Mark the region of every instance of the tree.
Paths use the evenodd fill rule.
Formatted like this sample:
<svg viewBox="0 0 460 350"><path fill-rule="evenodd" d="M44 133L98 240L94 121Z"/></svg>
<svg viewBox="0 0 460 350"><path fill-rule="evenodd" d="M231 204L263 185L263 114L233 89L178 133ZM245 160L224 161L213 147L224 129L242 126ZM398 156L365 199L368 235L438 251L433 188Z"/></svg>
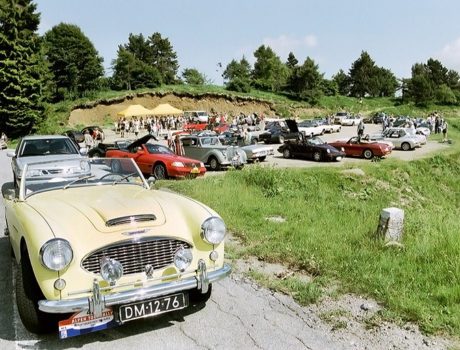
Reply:
<svg viewBox="0 0 460 350"><path fill-rule="evenodd" d="M65 95L76 96L80 96L87 91L99 89L99 79L103 76L104 70L102 65L103 59L99 56L97 51L91 41L86 37L78 26L70 24L60 23L44 34L44 45L47 58L50 64L50 69L54 76L54 81L56 86L55 97L62 99Z"/></svg>
<svg viewBox="0 0 460 350"><path fill-rule="evenodd" d="M183 70L182 76L186 83L186 84L193 85L204 85L206 81L206 77L197 70L198 69L192 68L188 68Z"/></svg>
<svg viewBox="0 0 460 350"><path fill-rule="evenodd" d="M162 77L162 82L166 84L173 84L176 82L176 78L178 67L177 55L172 46L168 38L162 38L160 33L156 32L147 39L152 56L152 62L146 62L147 64L151 63L160 73Z"/></svg>
<svg viewBox="0 0 460 350"><path fill-rule="evenodd" d="M29 0L0 0L0 130L11 137L23 136L30 133L44 119L44 107L42 91L46 67L43 63L43 58L40 45L40 39L37 33L40 17L36 10L36 5Z"/></svg>
<svg viewBox="0 0 460 350"><path fill-rule="evenodd" d="M348 96L350 92L351 88L351 85L350 78L341 68L338 73L333 76L332 75L332 80L336 83L338 90L339 94L344 96Z"/></svg>
<svg viewBox="0 0 460 350"><path fill-rule="evenodd" d="M298 61L292 52L290 52L287 59L286 66L291 70L292 70L297 66L298 62Z"/></svg>
<svg viewBox="0 0 460 350"><path fill-rule="evenodd" d="M238 63L236 60L232 60L227 66L225 70L222 75L225 81L227 80L226 84L226 88L229 90L241 92L249 92L251 89L251 79L250 77L251 67L249 63L244 56Z"/></svg>
<svg viewBox="0 0 460 350"><path fill-rule="evenodd" d="M322 95L323 74L319 73L319 68L311 58L308 56L303 65L295 68L288 84L288 89L295 95L302 99L307 101L312 104L317 104Z"/></svg>
<svg viewBox="0 0 460 350"><path fill-rule="evenodd" d="M256 60L252 74L254 86L262 90L277 92L284 86L288 75L287 67L283 64L279 58L269 46L261 45L254 53Z"/></svg>
<svg viewBox="0 0 460 350"><path fill-rule="evenodd" d="M372 82L372 77L375 72L375 64L367 52L362 51L361 55L356 61L352 63L352 66L349 72L350 81L351 85L350 94L355 97L363 97L371 91L374 87L371 86Z"/></svg>
<svg viewBox="0 0 460 350"><path fill-rule="evenodd" d="M393 97L399 85L397 80L393 73L389 70L381 67L376 67L374 74L371 80L370 88L374 90L370 91L371 96L376 97Z"/></svg>

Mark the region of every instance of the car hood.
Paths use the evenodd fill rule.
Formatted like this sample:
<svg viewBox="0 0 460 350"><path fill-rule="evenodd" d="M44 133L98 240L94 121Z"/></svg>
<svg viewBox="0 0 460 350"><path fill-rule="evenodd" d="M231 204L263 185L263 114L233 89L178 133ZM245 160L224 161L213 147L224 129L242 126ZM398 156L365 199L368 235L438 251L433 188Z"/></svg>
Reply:
<svg viewBox="0 0 460 350"><path fill-rule="evenodd" d="M146 143L151 139L158 141L158 139L154 136L150 134L148 134L136 140L128 145L127 148L128 149L136 148Z"/></svg>
<svg viewBox="0 0 460 350"><path fill-rule="evenodd" d="M286 119L285 122L288 126L288 127L291 132L299 132L298 126L296 121L291 119Z"/></svg>
<svg viewBox="0 0 460 350"><path fill-rule="evenodd" d="M320 145L316 145L317 148L321 149L325 149L325 150L329 149L331 153L340 153L342 152L335 147L329 144L322 144Z"/></svg>
<svg viewBox="0 0 460 350"><path fill-rule="evenodd" d="M78 154L69 154L67 155L60 154L56 155L51 155L35 156L17 157L16 160L16 164L20 171L24 168L25 164L29 163L42 162L51 162L59 160L66 160L79 159L83 158L82 155ZM20 172L17 176L21 176Z"/></svg>
<svg viewBox="0 0 460 350"><path fill-rule="evenodd" d="M121 228L129 229L132 223L122 224L122 218L140 218L147 215L154 220L142 222L137 222L136 226L146 225L151 226L157 226L165 224L165 215L162 207L158 201L152 196L150 191L142 187L136 188L132 185L118 185L84 187L62 190L56 190L34 195L27 199L27 203L37 211L46 221L55 234L60 236L76 232L83 237L96 230L102 233L108 233L119 230Z"/></svg>

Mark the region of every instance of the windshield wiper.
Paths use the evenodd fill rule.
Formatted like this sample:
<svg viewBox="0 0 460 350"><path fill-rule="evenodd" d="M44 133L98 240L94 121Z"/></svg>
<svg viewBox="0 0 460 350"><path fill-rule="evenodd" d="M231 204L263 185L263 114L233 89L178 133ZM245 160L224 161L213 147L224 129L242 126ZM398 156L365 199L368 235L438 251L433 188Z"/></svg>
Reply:
<svg viewBox="0 0 460 350"><path fill-rule="evenodd" d="M135 173L130 173L126 175L121 177L120 179L113 181L112 185L118 184L119 183L123 181L128 179L128 178L138 174L137 172L133 172Z"/></svg>
<svg viewBox="0 0 460 350"><path fill-rule="evenodd" d="M93 178L96 176L94 175L86 175L81 177L80 177L70 182L63 187L64 191L66 189L73 184L83 180L87 180L88 179Z"/></svg>

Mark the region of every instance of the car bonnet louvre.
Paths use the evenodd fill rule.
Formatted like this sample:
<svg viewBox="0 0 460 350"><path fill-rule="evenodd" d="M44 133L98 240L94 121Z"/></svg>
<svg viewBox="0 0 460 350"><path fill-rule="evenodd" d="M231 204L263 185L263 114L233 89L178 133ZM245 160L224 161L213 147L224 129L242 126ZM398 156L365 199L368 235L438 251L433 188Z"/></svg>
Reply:
<svg viewBox="0 0 460 350"><path fill-rule="evenodd" d="M156 220L156 216L152 214L141 214L139 215L133 215L114 218L106 221L106 226L110 227L120 225L132 223L151 221L155 221Z"/></svg>

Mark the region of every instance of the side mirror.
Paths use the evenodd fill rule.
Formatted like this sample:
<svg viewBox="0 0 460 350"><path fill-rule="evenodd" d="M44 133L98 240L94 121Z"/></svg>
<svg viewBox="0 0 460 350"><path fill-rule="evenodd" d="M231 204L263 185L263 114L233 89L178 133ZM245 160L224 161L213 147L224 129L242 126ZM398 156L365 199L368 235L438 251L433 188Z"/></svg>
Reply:
<svg viewBox="0 0 460 350"><path fill-rule="evenodd" d="M156 181L157 180L155 176L150 176L147 180L147 182L149 186L150 189L153 189L154 185L155 185Z"/></svg>
<svg viewBox="0 0 460 350"><path fill-rule="evenodd" d="M13 188L9 188L5 190L3 196L4 194L4 198L8 200L14 200L16 197L16 190Z"/></svg>
<svg viewBox="0 0 460 350"><path fill-rule="evenodd" d="M80 149L79 153L83 156L86 156L88 153L88 148L84 147L86 148L80 148Z"/></svg>
<svg viewBox="0 0 460 350"><path fill-rule="evenodd" d="M7 154L8 157L15 157L16 155L14 151L8 151Z"/></svg>

